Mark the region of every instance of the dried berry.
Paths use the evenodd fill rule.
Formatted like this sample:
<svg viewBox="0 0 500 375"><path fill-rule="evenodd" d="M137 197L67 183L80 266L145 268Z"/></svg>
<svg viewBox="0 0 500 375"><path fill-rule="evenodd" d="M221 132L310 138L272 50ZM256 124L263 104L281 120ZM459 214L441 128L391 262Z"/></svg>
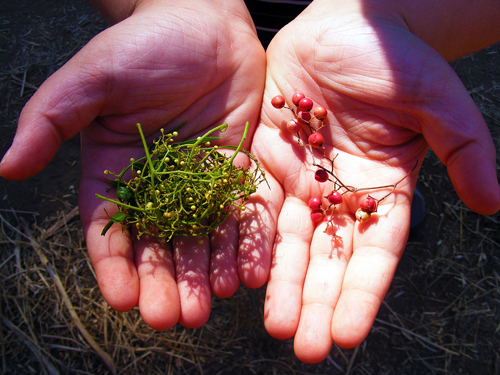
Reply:
<svg viewBox="0 0 500 375"><path fill-rule="evenodd" d="M296 92L292 97L292 103L297 106L299 105L300 100L301 100L306 97L305 96L304 94L300 92Z"/></svg>
<svg viewBox="0 0 500 375"><path fill-rule="evenodd" d="M313 112L315 117L319 120L321 120L325 119L327 115L327 111L326 108L319 106L317 107L315 107Z"/></svg>
<svg viewBox="0 0 500 375"><path fill-rule="evenodd" d="M363 210L362 209L358 209L355 214L356 219L361 223L364 223L370 220L371 216L371 213Z"/></svg>
<svg viewBox="0 0 500 375"><path fill-rule="evenodd" d="M272 106L278 109L283 108L285 105L285 100L283 96L280 95L274 96L271 101Z"/></svg>
<svg viewBox="0 0 500 375"><path fill-rule="evenodd" d="M308 203L309 207L313 210L318 210L321 208L322 204L321 198L317 197L311 197Z"/></svg>
<svg viewBox="0 0 500 375"><path fill-rule="evenodd" d="M367 196L367 197L364 201L360 203L360 207L362 210L372 213L370 212L375 212L377 209L377 203L375 199L369 196Z"/></svg>
<svg viewBox="0 0 500 375"><path fill-rule="evenodd" d="M313 101L309 98L304 98L299 101L298 110L301 111L310 111L313 107Z"/></svg>
<svg viewBox="0 0 500 375"><path fill-rule="evenodd" d="M310 216L312 221L316 223L323 221L323 219L324 215L322 211L318 209L319 210L312 210Z"/></svg>
<svg viewBox="0 0 500 375"><path fill-rule="evenodd" d="M327 197L328 200L330 204L337 205L342 203L343 199L342 195L337 191L332 191Z"/></svg>
<svg viewBox="0 0 500 375"><path fill-rule="evenodd" d="M320 133L316 132L312 134L308 137L309 143L312 147L318 148L322 146L324 142L324 138L323 137Z"/></svg>
<svg viewBox="0 0 500 375"><path fill-rule="evenodd" d="M306 122L309 122L311 120L312 116L310 112L304 111L299 111L297 114L299 118L300 118Z"/></svg>
<svg viewBox="0 0 500 375"><path fill-rule="evenodd" d="M324 182L328 181L329 177L328 173L324 170L322 169L318 169L315 173L315 177L316 181L320 182Z"/></svg>
<svg viewBox="0 0 500 375"><path fill-rule="evenodd" d="M292 133L296 133L300 131L301 126L297 119L292 119L287 123L287 127L288 131Z"/></svg>

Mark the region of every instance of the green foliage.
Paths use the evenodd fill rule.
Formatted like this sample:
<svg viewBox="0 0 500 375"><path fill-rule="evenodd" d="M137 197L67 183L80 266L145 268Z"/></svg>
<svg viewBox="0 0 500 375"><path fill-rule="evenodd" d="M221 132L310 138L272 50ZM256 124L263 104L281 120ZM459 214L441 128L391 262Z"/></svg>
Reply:
<svg viewBox="0 0 500 375"><path fill-rule="evenodd" d="M199 138L178 143L173 142L176 132L164 134L163 130L160 138L154 141L152 146L148 148L140 124L137 124L145 150L145 156L137 161L132 159L130 165L117 174L108 171L104 172L115 177L109 180L112 189L116 191L117 200L110 199L96 193L96 197L116 204L119 210L110 220L103 230L102 235L115 223L119 223L125 228L136 228L138 238L145 234L169 240L175 235L182 236L205 236L224 221L226 217L236 210L245 210L244 204L260 183L265 180L265 176L257 160L247 151L241 148L249 128L247 123L240 143L237 147L225 146L236 151L230 158L218 151L218 145L211 146L211 142L221 138L209 136L216 130L225 131L228 124L223 124L211 130ZM254 163L254 168L238 167L232 163L239 151L245 153ZM133 177L127 181L123 178L129 170Z"/></svg>

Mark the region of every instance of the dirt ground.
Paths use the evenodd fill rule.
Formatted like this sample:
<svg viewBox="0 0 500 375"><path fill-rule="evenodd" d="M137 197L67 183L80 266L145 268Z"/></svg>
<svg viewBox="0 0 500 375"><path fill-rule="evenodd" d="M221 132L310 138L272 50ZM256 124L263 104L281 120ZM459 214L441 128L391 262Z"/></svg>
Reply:
<svg viewBox="0 0 500 375"><path fill-rule="evenodd" d="M87 258L78 219L68 215L77 205L80 163L79 156L79 138L75 137L64 144L50 165L41 174L22 182L11 182L0 178L0 271L2 295L0 337L1 373L53 373L53 367L61 373L112 373L101 354L86 341L63 305L66 300L55 282L56 277L48 271L51 266L56 269L80 320L97 342L98 346L111 357L119 373L221 373L262 374L267 373L350 374L498 374L500 342L500 216L483 217L468 210L457 198L445 170L431 151L426 159L419 180L419 188L426 199L427 223L423 236L408 244L393 283L370 334L360 347L349 351L334 347L328 359L318 365L306 365L293 358L293 340L277 341L268 336L261 323L264 289L252 290L242 287L228 301L214 298L212 315L205 329L189 330L179 327L167 333L154 332L142 323L137 310L124 314L110 312L99 293ZM106 25L96 12L83 0L20 0L0 4L0 155L4 154L11 144L22 107L39 85ZM487 121L500 156L500 44L451 64L468 89ZM34 229L26 239L15 231L25 225ZM43 261L46 248L49 266Z"/></svg>

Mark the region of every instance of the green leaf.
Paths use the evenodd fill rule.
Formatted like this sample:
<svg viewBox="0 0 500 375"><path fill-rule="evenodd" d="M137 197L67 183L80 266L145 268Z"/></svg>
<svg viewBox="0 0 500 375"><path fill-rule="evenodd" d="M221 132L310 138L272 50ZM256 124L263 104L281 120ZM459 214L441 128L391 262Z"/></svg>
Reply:
<svg viewBox="0 0 500 375"><path fill-rule="evenodd" d="M101 234L103 236L105 236L106 233L109 229L114 223L113 221L109 221L105 226L102 231Z"/></svg>
<svg viewBox="0 0 500 375"><path fill-rule="evenodd" d="M110 216L105 209L104 210L106 214L110 219L110 221L106 224L101 233L103 237L113 224L118 223L118 224L122 222L128 218L130 216L122 212L117 212L114 216Z"/></svg>
<svg viewBox="0 0 500 375"><path fill-rule="evenodd" d="M115 215L111 216L108 215L108 216L113 223L120 223L130 217L130 216L126 214L123 212L117 212Z"/></svg>
<svg viewBox="0 0 500 375"><path fill-rule="evenodd" d="M116 196L120 199L127 201L130 201L130 199L133 195L132 191L127 187L123 186L118 186L116 189Z"/></svg>

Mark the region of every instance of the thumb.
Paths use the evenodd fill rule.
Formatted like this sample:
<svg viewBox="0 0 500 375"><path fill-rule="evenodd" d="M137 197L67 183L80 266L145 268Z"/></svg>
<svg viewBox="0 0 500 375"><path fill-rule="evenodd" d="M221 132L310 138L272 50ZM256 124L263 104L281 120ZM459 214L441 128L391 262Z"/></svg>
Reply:
<svg viewBox="0 0 500 375"><path fill-rule="evenodd" d="M463 85L458 83L449 87L449 96L436 105L440 107L438 115L434 115L432 120L428 122L428 126L424 127L423 133L430 146L441 161L446 165L450 178L459 197L468 207L479 214L488 215L496 213L500 208L500 188L497 177L496 158L496 150L489 130L479 110Z"/></svg>
<svg viewBox="0 0 500 375"><path fill-rule="evenodd" d="M102 97L104 81L103 76L90 69L79 56L83 50L67 63L44 82L22 110L18 123L18 127L13 143L0 164L0 176L10 180L23 180L36 174L46 167L58 150L62 142L76 135L92 121L98 114L103 101Z"/></svg>

